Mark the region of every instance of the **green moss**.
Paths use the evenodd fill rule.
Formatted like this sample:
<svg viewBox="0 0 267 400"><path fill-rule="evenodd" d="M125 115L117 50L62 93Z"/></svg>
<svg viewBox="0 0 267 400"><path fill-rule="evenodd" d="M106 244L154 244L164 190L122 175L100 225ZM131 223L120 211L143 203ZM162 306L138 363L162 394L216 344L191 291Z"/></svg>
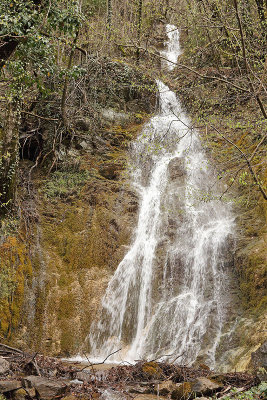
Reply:
<svg viewBox="0 0 267 400"><path fill-rule="evenodd" d="M163 372L159 365L155 362L147 362L142 366L142 370L145 375L150 379L158 379L162 377Z"/></svg>

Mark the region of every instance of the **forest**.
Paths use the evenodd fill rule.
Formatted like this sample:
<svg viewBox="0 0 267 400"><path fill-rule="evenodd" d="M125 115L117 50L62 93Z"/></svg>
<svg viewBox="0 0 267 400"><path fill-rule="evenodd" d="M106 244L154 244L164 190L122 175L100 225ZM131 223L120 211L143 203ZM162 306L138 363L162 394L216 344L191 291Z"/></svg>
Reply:
<svg viewBox="0 0 267 400"><path fill-rule="evenodd" d="M0 399L131 399L263 399L266 394L266 276L267 256L266 251L267 185L266 162L267 126L267 45L267 1L262 0L2 0L0 6Z"/></svg>

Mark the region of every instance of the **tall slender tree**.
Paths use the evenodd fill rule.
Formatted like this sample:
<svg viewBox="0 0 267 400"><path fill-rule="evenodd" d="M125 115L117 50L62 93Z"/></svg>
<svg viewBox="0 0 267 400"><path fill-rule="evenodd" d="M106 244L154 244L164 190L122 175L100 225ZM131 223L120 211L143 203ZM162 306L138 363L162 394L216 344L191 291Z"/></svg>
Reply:
<svg viewBox="0 0 267 400"><path fill-rule="evenodd" d="M138 65L140 61L140 50L141 34L142 18L143 0L139 0L138 2L137 19L137 44L136 59Z"/></svg>
<svg viewBox="0 0 267 400"><path fill-rule="evenodd" d="M111 30L112 26L112 0L107 0L107 27L108 37L110 37Z"/></svg>

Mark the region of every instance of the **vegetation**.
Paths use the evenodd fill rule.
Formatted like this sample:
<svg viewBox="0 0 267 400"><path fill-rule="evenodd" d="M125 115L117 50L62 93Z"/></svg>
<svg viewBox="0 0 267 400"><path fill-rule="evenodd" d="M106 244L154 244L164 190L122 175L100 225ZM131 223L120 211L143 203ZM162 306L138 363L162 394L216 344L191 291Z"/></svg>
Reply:
<svg viewBox="0 0 267 400"><path fill-rule="evenodd" d="M88 178L88 172L72 172L55 171L47 183L45 189L45 194L49 197L57 197L55 196L63 197L72 194L77 194Z"/></svg>
<svg viewBox="0 0 267 400"><path fill-rule="evenodd" d="M137 0L133 1L109 0L2 0L0 7L0 230L0 334L9 339L18 327L26 283L31 283L32 265L37 279L43 262L48 265L49 277L42 288L36 288L38 300L35 322L40 323L45 306L45 296L56 281L62 292L66 285L73 293L64 292L60 301L60 319L65 330L70 333L73 328L63 314L75 315L78 307L77 292L71 286L79 270L76 286L82 287L87 272L85 266L98 269L104 282L121 255L117 251L118 244L127 245L129 238L129 229L119 230L114 214L120 206L127 207L126 215L137 208L135 200L127 198L128 204L121 206L119 178L123 181L122 170L125 164L125 153L129 140L141 130L139 124L152 112L155 101L154 78L160 78L179 94L192 119L192 128L197 127L210 159L215 163L223 189L220 198L226 200L234 198L241 228L245 238L236 248L236 273L240 282L244 307L253 315L260 316L266 306L264 292L266 285L266 274L264 242L266 210L266 164L265 155L267 118L266 113L266 53L267 10L265 0ZM183 52L171 76L160 69L160 51L166 38L165 23L173 23L179 27ZM103 117L103 112L110 109L130 116L129 121L114 126ZM71 351L67 333L62 340L64 352ZM93 293L102 291L96 288L90 292L85 294L94 302ZM209 201L212 195L201 192L201 200ZM68 302L73 300L75 292L77 303L68 309ZM90 309L82 322L90 319L94 312ZM84 232L90 226L91 237L84 237ZM157 143L151 146L153 152L158 151ZM107 271L101 270L104 265L108 266Z"/></svg>
<svg viewBox="0 0 267 400"><path fill-rule="evenodd" d="M222 400L228 400L232 399L239 400L254 400L259 399L257 400L263 399L266 397L267 393L267 383L263 381L263 383L256 387L252 387L251 389L244 392L239 393L241 392L239 390L235 388L231 390L231 393L225 396L221 397Z"/></svg>

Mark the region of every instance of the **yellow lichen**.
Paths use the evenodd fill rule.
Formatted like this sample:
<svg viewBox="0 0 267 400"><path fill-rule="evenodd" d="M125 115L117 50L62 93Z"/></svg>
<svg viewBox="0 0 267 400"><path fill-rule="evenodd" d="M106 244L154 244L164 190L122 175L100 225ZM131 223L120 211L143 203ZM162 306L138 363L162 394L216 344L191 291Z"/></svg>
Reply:
<svg viewBox="0 0 267 400"><path fill-rule="evenodd" d="M15 236L8 236L0 247L0 284L1 288L0 297L0 331L1 335L10 339L14 330L17 328L21 318L21 309L23 304L24 296L25 279L30 278L32 273L32 268L27 249L24 243L16 238Z"/></svg>

